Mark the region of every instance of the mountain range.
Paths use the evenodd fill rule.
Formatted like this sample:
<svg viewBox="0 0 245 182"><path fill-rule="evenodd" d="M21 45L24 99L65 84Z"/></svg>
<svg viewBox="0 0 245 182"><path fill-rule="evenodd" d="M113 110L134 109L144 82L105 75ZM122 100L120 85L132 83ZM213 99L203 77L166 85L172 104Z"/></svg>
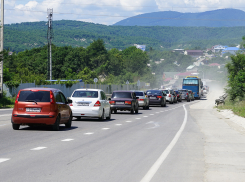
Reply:
<svg viewBox="0 0 245 182"><path fill-rule="evenodd" d="M127 18L116 23L113 25L120 26L167 26L184 27L182 26L189 27L226 27L245 26L245 12L241 10L235 9L220 9L216 10L196 13L184 13L173 11L165 11L148 13L142 14L128 18Z"/></svg>

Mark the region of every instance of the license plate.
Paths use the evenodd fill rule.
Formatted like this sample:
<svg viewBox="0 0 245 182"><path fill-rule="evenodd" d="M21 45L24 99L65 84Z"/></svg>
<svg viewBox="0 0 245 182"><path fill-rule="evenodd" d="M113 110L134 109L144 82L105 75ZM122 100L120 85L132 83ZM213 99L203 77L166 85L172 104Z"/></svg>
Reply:
<svg viewBox="0 0 245 182"><path fill-rule="evenodd" d="M41 112L41 108L26 108L26 112Z"/></svg>
<svg viewBox="0 0 245 182"><path fill-rule="evenodd" d="M156 97L150 97L150 99L156 99Z"/></svg>
<svg viewBox="0 0 245 182"><path fill-rule="evenodd" d="M81 106L89 106L89 103L79 103L76 105Z"/></svg>
<svg viewBox="0 0 245 182"><path fill-rule="evenodd" d="M124 104L124 102L116 102L116 104Z"/></svg>

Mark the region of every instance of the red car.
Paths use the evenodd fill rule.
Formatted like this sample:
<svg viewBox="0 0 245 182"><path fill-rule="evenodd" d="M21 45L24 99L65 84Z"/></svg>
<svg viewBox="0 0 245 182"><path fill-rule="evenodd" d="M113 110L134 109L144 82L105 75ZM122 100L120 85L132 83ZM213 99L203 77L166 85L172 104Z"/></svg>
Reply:
<svg viewBox="0 0 245 182"><path fill-rule="evenodd" d="M17 131L20 127L20 125L30 125L28 126L37 125L51 125L53 130L59 131L59 124L65 124L66 127L71 127L72 121L72 112L64 95L60 90L53 88L28 88L22 89L18 92L16 99L14 108L12 114L11 120L13 129Z"/></svg>

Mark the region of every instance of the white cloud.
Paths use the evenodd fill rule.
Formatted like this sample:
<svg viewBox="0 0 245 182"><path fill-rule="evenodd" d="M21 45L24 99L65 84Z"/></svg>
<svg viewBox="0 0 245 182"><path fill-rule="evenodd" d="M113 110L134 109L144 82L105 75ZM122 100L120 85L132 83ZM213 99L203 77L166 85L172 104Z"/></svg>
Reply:
<svg viewBox="0 0 245 182"><path fill-rule="evenodd" d="M90 0L89 2L86 0L72 0L68 1L64 0L34 0L30 1L26 0L21 1L9 0L5 0L5 24L35 21L47 21L46 17L48 8L53 8L54 13L53 20L69 19L70 20L82 20L90 22L105 24L110 25L128 17L134 16L140 14L161 11L167 11L171 10L181 12L201 12L209 10L219 9L224 8L233 8L238 9L245 10L239 7L245 7L245 0L237 0L235 4L233 1L227 0L133 0Z"/></svg>

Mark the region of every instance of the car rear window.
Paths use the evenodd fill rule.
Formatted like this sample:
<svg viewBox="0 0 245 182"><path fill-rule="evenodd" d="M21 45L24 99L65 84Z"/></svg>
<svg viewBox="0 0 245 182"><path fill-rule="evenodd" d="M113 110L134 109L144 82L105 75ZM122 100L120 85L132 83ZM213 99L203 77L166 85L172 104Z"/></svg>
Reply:
<svg viewBox="0 0 245 182"><path fill-rule="evenodd" d="M144 96L144 93L142 92L135 92L136 96Z"/></svg>
<svg viewBox="0 0 245 182"><path fill-rule="evenodd" d="M30 102L34 101L39 102L50 102L50 91L21 91L19 96L18 101L26 102Z"/></svg>
<svg viewBox="0 0 245 182"><path fill-rule="evenodd" d="M113 91L112 98L132 98L131 93L132 92L114 92Z"/></svg>
<svg viewBox="0 0 245 182"><path fill-rule="evenodd" d="M162 91L166 94L169 94L169 91L168 90L164 90Z"/></svg>
<svg viewBox="0 0 245 182"><path fill-rule="evenodd" d="M89 98L98 98L98 91L90 91L84 90L82 91L75 91L72 96L72 97L76 97Z"/></svg>
<svg viewBox="0 0 245 182"><path fill-rule="evenodd" d="M152 95L156 95L161 94L161 91L159 90L149 90L146 92L148 96L149 95L151 94Z"/></svg>

